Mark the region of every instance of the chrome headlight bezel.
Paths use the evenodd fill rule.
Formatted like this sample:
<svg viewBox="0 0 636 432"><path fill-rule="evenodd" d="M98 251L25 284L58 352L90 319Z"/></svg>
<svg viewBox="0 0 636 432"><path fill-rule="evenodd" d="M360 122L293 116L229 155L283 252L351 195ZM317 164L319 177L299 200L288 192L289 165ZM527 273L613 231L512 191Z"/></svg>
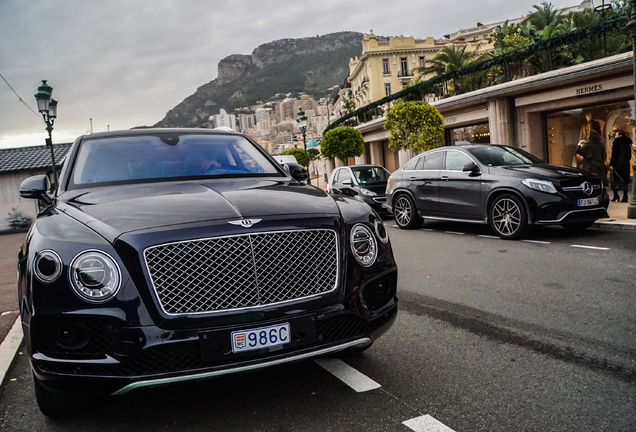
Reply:
<svg viewBox="0 0 636 432"><path fill-rule="evenodd" d="M382 243L387 244L389 241L389 236L388 232L381 219L375 219L374 223L374 227L375 233L378 238Z"/></svg>
<svg viewBox="0 0 636 432"><path fill-rule="evenodd" d="M37 253L35 258L33 262L33 273L38 281L46 284L50 284L56 281L61 275L63 271L63 264L62 260L58 254L54 251L49 249L45 249ZM38 266L43 258L48 258L52 260L55 267L53 273L50 275L45 275Z"/></svg>
<svg viewBox="0 0 636 432"><path fill-rule="evenodd" d="M122 280L120 268L116 261L108 253L98 250L85 250L76 255L73 259L69 268L68 280L73 290L81 299L90 303L103 303L108 301L114 297L120 289ZM89 278L95 278L94 285L90 286ZM88 275L91 273L97 276Z"/></svg>
<svg viewBox="0 0 636 432"><path fill-rule="evenodd" d="M350 239L351 250L357 262L364 267L371 267L375 262L378 255L378 245L374 233L370 228L363 224L355 224L351 230Z"/></svg>
<svg viewBox="0 0 636 432"><path fill-rule="evenodd" d="M547 193L551 193L553 194L558 192L554 184L550 181L531 178L523 179L520 181L523 185L531 189Z"/></svg>

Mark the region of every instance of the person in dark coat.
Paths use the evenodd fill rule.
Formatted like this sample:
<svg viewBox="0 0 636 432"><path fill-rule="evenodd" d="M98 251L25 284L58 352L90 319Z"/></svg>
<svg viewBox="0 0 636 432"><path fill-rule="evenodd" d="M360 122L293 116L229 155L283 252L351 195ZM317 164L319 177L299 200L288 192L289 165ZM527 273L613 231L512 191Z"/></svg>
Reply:
<svg viewBox="0 0 636 432"><path fill-rule="evenodd" d="M614 195L611 201L618 201L619 197L618 191L623 189L624 193L621 202L628 202L628 187L630 180L630 164L632 145L632 141L623 130L618 130L612 148L612 153L609 166L613 179L611 185Z"/></svg>
<svg viewBox="0 0 636 432"><path fill-rule="evenodd" d="M607 172L605 162L607 155L604 144L602 142L600 134L594 130L590 130L586 141L579 141L576 153L582 157L582 169L583 169L597 175L601 178L602 183L606 186L608 185Z"/></svg>

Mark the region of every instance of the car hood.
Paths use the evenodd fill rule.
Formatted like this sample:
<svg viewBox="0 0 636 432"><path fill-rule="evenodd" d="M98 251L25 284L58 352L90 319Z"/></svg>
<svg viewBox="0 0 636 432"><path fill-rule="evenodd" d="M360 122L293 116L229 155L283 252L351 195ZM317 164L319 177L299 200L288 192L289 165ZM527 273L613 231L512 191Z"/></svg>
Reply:
<svg viewBox="0 0 636 432"><path fill-rule="evenodd" d="M541 178L553 180L582 179L595 177L594 175L581 169L571 167L547 164L536 164L534 165L524 165L521 167L515 167L511 166L505 167L491 167L491 172L501 174L506 172L510 175L516 176L522 178Z"/></svg>
<svg viewBox="0 0 636 432"><path fill-rule="evenodd" d="M338 207L331 196L318 188L298 184L268 180L240 179L231 181L224 180L176 182L114 186L68 191L60 197L58 207L72 216L111 239L122 233L165 226L231 219L239 219L286 215L339 214Z"/></svg>

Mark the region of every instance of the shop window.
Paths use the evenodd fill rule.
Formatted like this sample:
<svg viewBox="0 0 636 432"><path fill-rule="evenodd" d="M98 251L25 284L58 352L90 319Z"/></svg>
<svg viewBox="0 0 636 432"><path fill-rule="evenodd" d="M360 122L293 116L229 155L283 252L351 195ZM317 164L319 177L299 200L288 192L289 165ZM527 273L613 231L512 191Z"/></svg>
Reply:
<svg viewBox="0 0 636 432"><path fill-rule="evenodd" d="M449 129L447 135L447 145L477 144L490 144L490 132L488 123L480 124L479 125L467 126L457 128Z"/></svg>
<svg viewBox="0 0 636 432"><path fill-rule="evenodd" d="M615 133L619 130L624 130L634 142L636 133L635 122L633 113L634 105L633 101L587 107L550 113L546 115L548 151L548 162L553 164L577 167L576 148L579 141L586 139L590 130L596 130L603 138L608 157L607 162L611 156L611 151Z"/></svg>

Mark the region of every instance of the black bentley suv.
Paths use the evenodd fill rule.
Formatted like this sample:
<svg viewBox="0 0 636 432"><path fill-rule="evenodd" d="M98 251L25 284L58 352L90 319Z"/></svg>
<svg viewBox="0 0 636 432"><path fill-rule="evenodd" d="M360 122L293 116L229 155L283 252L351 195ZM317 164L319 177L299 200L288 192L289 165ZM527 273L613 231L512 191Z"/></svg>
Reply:
<svg viewBox="0 0 636 432"><path fill-rule="evenodd" d="M387 188L387 204L400 228L409 229L419 226L424 218L429 219L488 224L499 237L506 239L517 239L523 237L528 227L542 225L560 225L569 230L582 230L591 226L597 219L607 217L609 197L599 177L581 169L547 164L525 151L508 146L476 144L456 147L444 147L425 152L415 157L391 175Z"/></svg>
<svg viewBox="0 0 636 432"><path fill-rule="evenodd" d="M59 185L51 195L47 176L30 177L21 184L20 196L41 200L45 207L32 226L18 256L18 284L21 319L32 370L36 400L43 414L55 416L72 410L95 394L123 394L137 388L244 371L321 356L357 352L366 349L391 326L397 315L397 268L385 225L368 206L356 200L335 197L295 179L287 166L278 164L258 145L241 133L200 129L147 129L84 135L73 143L60 174Z"/></svg>

